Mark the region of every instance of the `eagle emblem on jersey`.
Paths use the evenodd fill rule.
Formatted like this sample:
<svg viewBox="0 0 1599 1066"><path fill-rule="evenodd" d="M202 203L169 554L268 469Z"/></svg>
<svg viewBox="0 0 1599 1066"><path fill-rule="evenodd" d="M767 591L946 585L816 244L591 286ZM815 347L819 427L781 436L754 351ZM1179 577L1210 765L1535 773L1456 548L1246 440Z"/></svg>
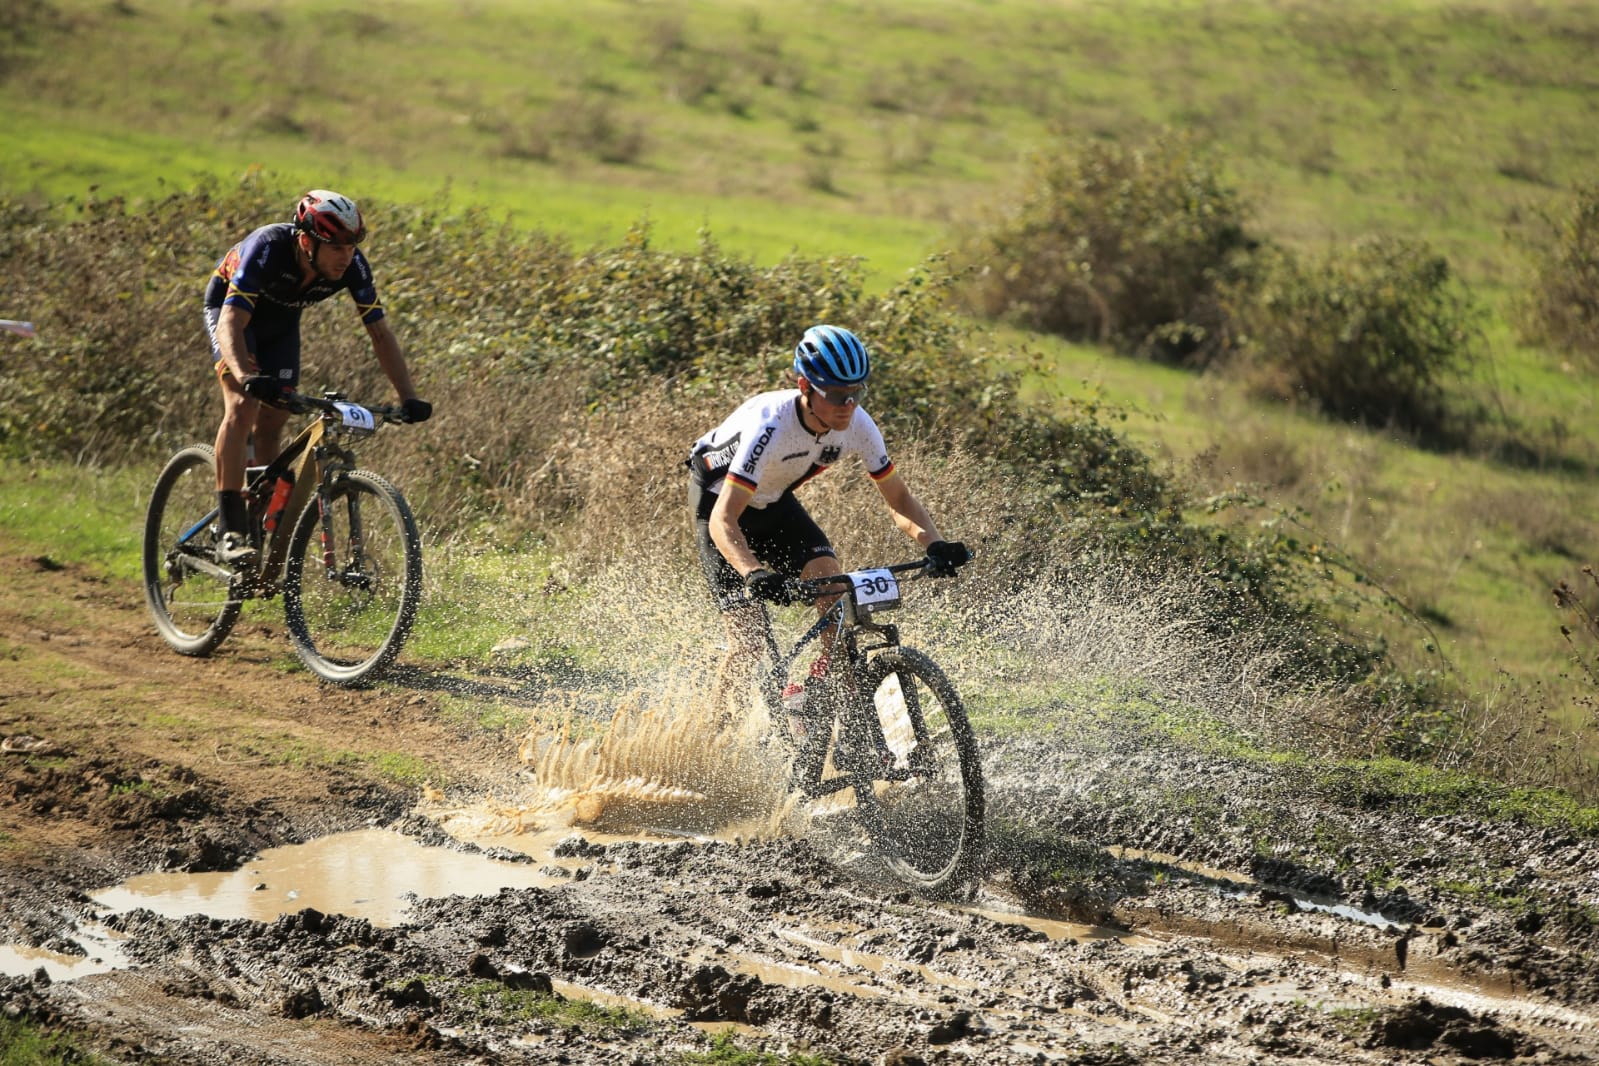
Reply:
<svg viewBox="0 0 1599 1066"><path fill-rule="evenodd" d="M827 445L821 452L816 461L820 465L826 466L835 464L840 457L841 451L839 445Z"/></svg>

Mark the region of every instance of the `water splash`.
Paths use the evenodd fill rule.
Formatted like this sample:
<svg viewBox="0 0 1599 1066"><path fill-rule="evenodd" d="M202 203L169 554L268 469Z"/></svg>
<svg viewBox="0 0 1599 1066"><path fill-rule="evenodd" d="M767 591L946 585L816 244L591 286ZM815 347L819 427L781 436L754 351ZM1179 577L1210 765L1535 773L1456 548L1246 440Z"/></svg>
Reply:
<svg viewBox="0 0 1599 1066"><path fill-rule="evenodd" d="M659 544L582 581L582 593L562 601L559 610L528 611L524 619L530 646L583 648L564 689L545 689L527 704L529 724L514 740L528 787L496 808L513 831L567 824L620 831L630 827L720 834L736 823L749 836L778 831L785 819L786 765L766 741L767 717L752 693L746 718L723 728L713 718L708 698L724 638L697 571L662 560ZM1042 581L979 562L957 582L914 582L898 617L908 643L932 654L961 692L980 727L1004 730L1007 716L1023 729L1049 719L1081 727L1061 741L1086 746L1134 713L1148 722L1165 715L1259 740L1324 719L1336 696L1296 677L1287 642L1259 633L1217 633L1194 582L1129 575L1115 567L1051 566L1041 572L1071 577ZM809 618L808 612L778 612L778 627L787 635ZM845 558L881 562L885 551L841 547ZM1000 792L1009 774L996 771L989 781Z"/></svg>
<svg viewBox="0 0 1599 1066"><path fill-rule="evenodd" d="M643 827L700 833L724 833L737 826L742 835L756 837L776 832L784 804L787 763L768 741L764 714L721 726L712 720L699 679L680 675L623 696L607 721L568 714L536 720L517 740L517 751L531 786L513 811L518 826L576 825L605 830Z"/></svg>

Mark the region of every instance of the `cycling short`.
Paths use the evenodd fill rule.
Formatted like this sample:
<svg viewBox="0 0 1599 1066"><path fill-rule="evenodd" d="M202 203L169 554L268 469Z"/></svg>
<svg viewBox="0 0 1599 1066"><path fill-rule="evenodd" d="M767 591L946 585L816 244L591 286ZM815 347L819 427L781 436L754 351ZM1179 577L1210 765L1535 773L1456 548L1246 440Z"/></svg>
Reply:
<svg viewBox="0 0 1599 1066"><path fill-rule="evenodd" d="M253 319L244 329L246 347L254 358L261 373L275 377L284 388L294 388L298 384L300 368L300 335L298 321L275 324L259 331ZM213 363L217 366L219 375L228 373L221 363L221 353L217 333L221 309L205 306L204 317L212 353Z"/></svg>
<svg viewBox="0 0 1599 1066"><path fill-rule="evenodd" d="M815 558L836 556L829 540L791 491L764 508L746 508L740 516L739 525L753 553L768 569L796 579L806 564ZM706 491L691 477L689 483L689 503L695 519L696 541L700 563L718 609L725 612L749 603L743 579L722 555L712 540L709 531L709 517L718 495Z"/></svg>

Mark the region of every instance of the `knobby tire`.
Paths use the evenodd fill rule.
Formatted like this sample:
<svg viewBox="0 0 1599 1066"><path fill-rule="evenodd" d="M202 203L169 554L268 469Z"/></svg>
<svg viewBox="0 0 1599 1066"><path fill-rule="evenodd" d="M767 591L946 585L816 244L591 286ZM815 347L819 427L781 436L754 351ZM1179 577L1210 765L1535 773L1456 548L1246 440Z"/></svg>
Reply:
<svg viewBox="0 0 1599 1066"><path fill-rule="evenodd" d="M179 560L169 567L169 552L174 560L185 552L208 555L215 543L214 526L193 536L190 549L179 548L179 537L216 507L215 458L211 445L192 445L176 453L158 476L148 505L143 540L142 567L147 603L160 636L178 653L193 656L207 656L228 637L244 606L227 581L184 567Z"/></svg>
<svg viewBox="0 0 1599 1066"><path fill-rule="evenodd" d="M952 895L968 891L975 884L983 847L985 791L977 743L960 698L942 670L921 651L898 646L870 657L861 676L861 692L871 701L896 766L913 766L920 770L907 781L860 781L855 788L865 827L879 856L893 875L929 895Z"/></svg>
<svg viewBox="0 0 1599 1066"><path fill-rule="evenodd" d="M337 479L328 499L333 521L332 576L323 554L321 514L315 498L302 512L294 528L284 576L284 600L288 628L296 650L307 667L320 678L340 685L357 685L376 676L399 656L416 618L422 587L421 538L406 500L392 484L370 471L354 470ZM359 522L361 538L351 539L352 527Z"/></svg>

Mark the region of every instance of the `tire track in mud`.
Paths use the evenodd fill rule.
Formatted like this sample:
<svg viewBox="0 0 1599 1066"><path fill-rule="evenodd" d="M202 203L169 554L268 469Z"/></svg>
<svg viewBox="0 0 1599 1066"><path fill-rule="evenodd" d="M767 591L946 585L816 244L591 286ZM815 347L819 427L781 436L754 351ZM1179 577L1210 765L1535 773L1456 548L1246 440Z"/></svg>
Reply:
<svg viewBox="0 0 1599 1066"><path fill-rule="evenodd" d="M422 901L395 927L306 911L270 921L165 918L142 910L107 917L132 966L67 982L0 978L0 1003L10 1013L81 1032L125 1058L180 1063L488 1062L666 1062L730 1025L748 1043L809 1050L850 1062L1220 1062L1596 1061L1592 954L1482 912L1437 931L1396 922L1398 933L1289 907L1257 878L1242 844L1122 799L1166 773L1240 792L1240 773L1146 752L1081 755L1074 764L1049 748L1053 777L993 773L1003 808L1089 842L1148 848L1251 873L1237 896L1127 859L1107 860L1119 893L1087 901L1132 930L1045 931L1037 917L994 915L925 901L856 870L829 865L803 840L593 843L577 850L581 872L560 886ZM101 916L82 892L139 869L226 869L263 847L369 824L397 824L432 845L449 844L440 831L400 815L408 804L361 763L313 768L263 763L217 741L253 729L324 745L440 752L470 780L515 769L512 752L458 733L435 712L426 677L405 670L400 689L351 695L276 674L279 636L268 627L241 631L239 647L208 663L162 653L129 589L11 558L0 618L16 634L0 699L5 728L60 740L67 753L52 762L9 757L0 767L8 848L0 873L7 923L34 944L59 943L74 923ZM1466 822L1401 823L1393 823L1357 847L1356 863L1371 865L1419 839L1440 853L1481 846L1484 865L1532 862L1578 886L1592 869L1593 844L1486 833ZM492 1008L492 994L544 993L647 1007L637 1025L581 1030ZM1047 919L1068 919L1084 899L1026 880L1000 854L978 909L1028 908ZM40 620L32 605L65 601L78 613L66 622ZM49 685L49 662L70 663L69 684ZM1272 785L1252 769L1247 791L1269 793ZM159 722L159 731L128 728L125 721ZM1428 901L1447 918L1459 904Z"/></svg>
<svg viewBox="0 0 1599 1066"><path fill-rule="evenodd" d="M589 846L581 877L556 889L506 890L495 896L418 901L410 920L386 930L363 921L306 912L271 922L163 919L139 910L118 921L142 970L89 977L75 987L97 1023L183 1035L173 1053L197 1061L238 1050L240 1012L259 1028L255 1062L363 1061L398 1042L416 1046L420 1061L603 1062L629 1047L694 1047L707 1031L734 1025L749 1038L869 1061L1034 1062L1059 1056L1087 1062L1211 1061L1267 1055L1307 1062L1389 1062L1405 1051L1488 1058L1580 1061L1599 1047L1592 1013L1493 997L1312 957L1141 927L1135 935L1078 926L1079 936L1050 936L1039 921L928 902L839 872L799 842L624 842ZM557 1029L487 1017L469 1006L486 988L559 988L564 995L645 1006L654 1017L647 1036L617 1035L575 1042ZM335 1020L350 1023L343 1043L279 1043L278 1029L288 1022ZM1167 906L1206 890L1171 887ZM1262 917L1263 934L1284 938Z"/></svg>

